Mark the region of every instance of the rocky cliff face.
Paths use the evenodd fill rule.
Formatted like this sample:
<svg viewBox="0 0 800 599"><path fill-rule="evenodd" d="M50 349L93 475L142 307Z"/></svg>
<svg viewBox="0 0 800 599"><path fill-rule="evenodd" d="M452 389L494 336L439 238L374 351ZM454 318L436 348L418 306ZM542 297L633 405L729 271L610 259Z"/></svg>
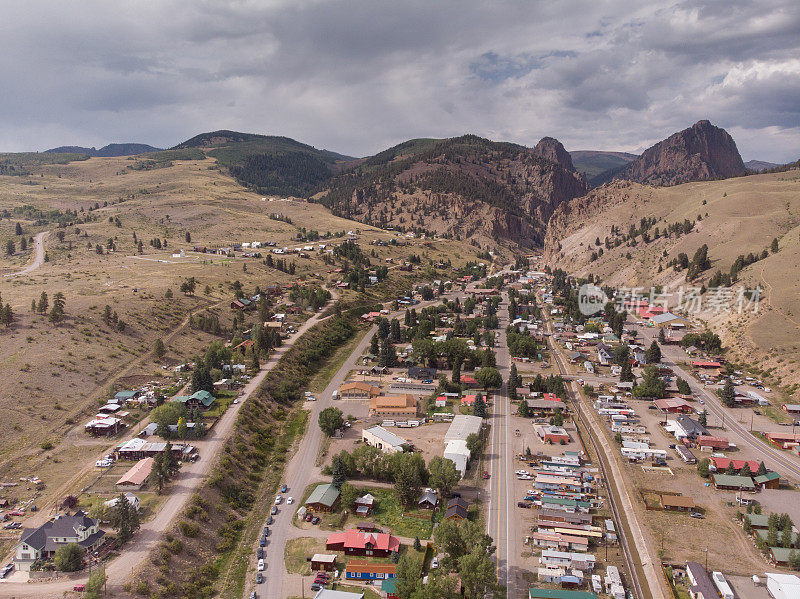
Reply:
<svg viewBox="0 0 800 599"><path fill-rule="evenodd" d="M513 242L525 247L539 247L543 243L547 220L558 205L586 193L588 186L583 177L566 167L572 167L571 159L558 141L546 138L534 149L514 144L492 142L473 135L439 141L407 142L366 160L356 168L333 179L328 190L317 197L336 214L378 226L466 238L485 244Z"/></svg>
<svg viewBox="0 0 800 599"><path fill-rule="evenodd" d="M733 139L724 129L715 126L706 120L701 120L691 127L677 133L647 149L641 156L623 168L614 175L612 179L633 181L658 186L665 186L700 180L721 179L745 175L747 171Z"/></svg>
<svg viewBox="0 0 800 599"><path fill-rule="evenodd" d="M564 147L557 139L550 137L543 137L533 149L533 154L546 160L560 165L565 169L571 172L575 172L575 168L570 154L566 151Z"/></svg>

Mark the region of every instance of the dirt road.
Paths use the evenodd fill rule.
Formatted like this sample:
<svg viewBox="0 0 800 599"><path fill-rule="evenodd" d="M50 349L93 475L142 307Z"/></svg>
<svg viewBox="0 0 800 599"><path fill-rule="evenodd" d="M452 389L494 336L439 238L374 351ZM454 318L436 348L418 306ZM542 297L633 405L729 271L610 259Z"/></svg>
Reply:
<svg viewBox="0 0 800 599"><path fill-rule="evenodd" d="M156 516L144 524L121 555L107 564L108 587L112 597L114 588L119 588L142 563L160 540L164 532L183 509L191 496L210 472L235 424L239 409L258 387L280 358L306 331L322 319L320 311L305 322L271 357L258 374L247 385L240 396L238 404L231 405L220 420L205 439L195 442L201 457L197 462L185 464L176 479L167 488L169 496ZM86 582L86 576L80 578L39 584L10 582L0 586L2 596L21 598L34 597L38 598L61 597L65 591L70 591L77 582Z"/></svg>
<svg viewBox="0 0 800 599"><path fill-rule="evenodd" d="M33 261L21 270L13 273L9 273L4 275L6 277L16 276L28 274L39 268L44 262L44 240L49 233L49 231L45 231L39 233L34 236L34 257Z"/></svg>

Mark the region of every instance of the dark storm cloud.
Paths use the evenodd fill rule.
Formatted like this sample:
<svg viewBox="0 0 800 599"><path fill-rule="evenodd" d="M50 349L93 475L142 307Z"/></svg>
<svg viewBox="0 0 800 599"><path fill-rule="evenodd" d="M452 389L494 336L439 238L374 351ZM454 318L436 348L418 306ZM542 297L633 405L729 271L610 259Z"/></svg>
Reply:
<svg viewBox="0 0 800 599"><path fill-rule="evenodd" d="M65 144L102 145L111 141L138 141L167 147L202 131L225 128L292 136L308 143L354 155L366 155L412 137L456 135L469 132L531 145L544 135L558 136L569 149L589 148L638 150L704 117L733 131L744 157L783 161L800 156L800 5L792 0L647 3L578 1L557 3L450 1L299 1L177 2L145 0L121 4L95 1L76 3L31 2L6 4L0 26L0 77L0 150L40 149Z"/></svg>

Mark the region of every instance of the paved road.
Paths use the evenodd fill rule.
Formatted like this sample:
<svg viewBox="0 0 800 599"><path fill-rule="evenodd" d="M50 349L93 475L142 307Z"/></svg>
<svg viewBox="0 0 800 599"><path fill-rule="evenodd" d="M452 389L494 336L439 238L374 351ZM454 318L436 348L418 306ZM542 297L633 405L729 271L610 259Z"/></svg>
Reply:
<svg viewBox="0 0 800 599"><path fill-rule="evenodd" d="M28 274L39 268L44 263L44 239L49 233L49 231L44 231L39 233L34 236L34 258L32 262L19 271L6 274L3 276L8 277Z"/></svg>
<svg viewBox="0 0 800 599"><path fill-rule="evenodd" d="M705 406L718 422L723 422L727 429L726 436L739 447L748 446L764 461L767 468L776 470L784 477L800 484L800 462L790 454L771 445L752 435L747 428L730 415L715 392L705 387L700 383L688 372L675 362L687 360L685 352L677 346L662 345L662 364L671 368L675 374L688 382L694 394L705 402ZM658 336L657 329L643 329L642 334L648 340L647 344Z"/></svg>
<svg viewBox="0 0 800 599"><path fill-rule="evenodd" d="M193 443L198 449L202 458L196 462L184 464L177 478L167 488L169 495L156 516L142 525L132 541L120 556L108 563L106 568L109 590L118 589L144 561L176 517L183 509L189 499L210 472L234 425L240 408L249 397L259 386L268 372L272 370L281 356L310 328L322 319L320 311L307 320L281 347L276 349L269 360L243 390L238 403L230 406L223 416L205 438ZM86 575L80 578L39 584L23 583L7 583L1 586L3 596L47 598L45 597L60 597L77 582L86 582Z"/></svg>
<svg viewBox="0 0 800 599"><path fill-rule="evenodd" d="M358 368L359 358L367 351L372 336L377 331L377 326L372 326L331 380L323 392L317 395L317 401L311 404L308 429L299 444L297 451L291 458L285 469L283 481L289 488L283 497L292 496L297 501L289 507L285 502L280 506L274 523L270 528L271 533L265 557L264 582L260 585L254 585L260 599L280 599L297 593L302 576L288 573L285 568L284 549L287 540L295 537L291 522L300 506L299 502L306 487L315 482L327 481L321 474L321 470L316 464L325 437L318 425L318 415L324 409L331 406L339 407L346 415L348 400L332 400L333 391L339 388L346 379L348 373ZM439 300L422 303L414 306L418 311L428 306L439 303ZM467 294L460 292L456 294L448 294L447 299L453 299L457 296L463 300ZM404 310L387 315L388 318L400 317L404 314ZM252 587L247 583L245 587L246 595ZM268 497L263 500L273 503L274 497ZM247 576L254 576L251 570ZM256 551L253 545L253 556Z"/></svg>
<svg viewBox="0 0 800 599"><path fill-rule="evenodd" d="M507 344L506 329L509 323L507 295L504 293L498 310L499 336L495 349L498 370L504 381L500 394L496 394L491 417L492 426L487 469L490 475L489 486L489 502L487 522L487 534L492 536L497 547L496 556L496 570L499 583L507 587L507 597L521 597L524 584L521 574L525 567L521 556L525 531L518 526L514 518L516 507L514 492L515 470L510 418L513 409L505 382L508 379L511 359Z"/></svg>

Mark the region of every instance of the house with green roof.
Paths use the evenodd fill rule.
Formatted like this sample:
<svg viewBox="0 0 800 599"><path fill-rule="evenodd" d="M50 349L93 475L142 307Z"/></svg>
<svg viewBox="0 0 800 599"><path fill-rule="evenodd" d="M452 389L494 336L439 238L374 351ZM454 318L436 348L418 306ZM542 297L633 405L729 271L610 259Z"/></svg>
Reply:
<svg viewBox="0 0 800 599"><path fill-rule="evenodd" d="M772 489L776 489L780 487L780 481L781 477L777 472L771 471L763 475L757 476L753 479L756 485L757 485L763 489L769 488Z"/></svg>
<svg viewBox="0 0 800 599"><path fill-rule="evenodd" d="M794 550L790 548L774 547L769 547L772 558L776 565L785 566L789 564L790 553Z"/></svg>
<svg viewBox="0 0 800 599"><path fill-rule="evenodd" d="M769 516L766 514L756 514L744 514L749 520L753 529L765 529L765 530L769 528Z"/></svg>
<svg viewBox="0 0 800 599"><path fill-rule="evenodd" d="M204 409L208 409L215 402L215 397L209 392L205 390L200 390L189 396L174 396L173 401L182 403L189 409L197 408Z"/></svg>
<svg viewBox="0 0 800 599"><path fill-rule="evenodd" d="M548 589L529 587L529 599L597 599L598 596L594 592L557 589Z"/></svg>
<svg viewBox="0 0 800 599"><path fill-rule="evenodd" d="M751 477L714 473L713 477L715 488L723 490L733 490L737 491L741 490L746 491L755 491L756 488Z"/></svg>
<svg viewBox="0 0 800 599"><path fill-rule="evenodd" d="M340 491L332 484L319 484L312 492L306 501L305 506L312 511L323 512L329 512L334 511L340 500Z"/></svg>

